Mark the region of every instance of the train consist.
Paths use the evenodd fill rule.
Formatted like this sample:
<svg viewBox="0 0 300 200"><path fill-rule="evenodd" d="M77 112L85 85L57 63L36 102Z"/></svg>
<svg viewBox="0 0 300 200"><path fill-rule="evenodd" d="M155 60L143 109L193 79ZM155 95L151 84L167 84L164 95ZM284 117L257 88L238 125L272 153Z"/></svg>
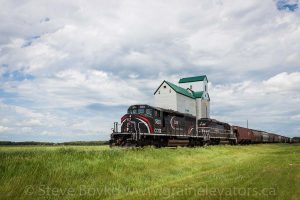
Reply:
<svg viewBox="0 0 300 200"><path fill-rule="evenodd" d="M292 139L278 134L236 126L232 126L227 123L221 122L214 119L206 118L202 118L196 121L195 117L189 114L185 114L171 110L164 109L147 105L133 105L128 108L128 112L121 119L121 124L114 123L113 133L111 135L110 146L142 146L153 145L157 147L176 146L191 146L189 147L208 145L216 145L221 143L236 144L270 143L288 143L292 142Z"/></svg>

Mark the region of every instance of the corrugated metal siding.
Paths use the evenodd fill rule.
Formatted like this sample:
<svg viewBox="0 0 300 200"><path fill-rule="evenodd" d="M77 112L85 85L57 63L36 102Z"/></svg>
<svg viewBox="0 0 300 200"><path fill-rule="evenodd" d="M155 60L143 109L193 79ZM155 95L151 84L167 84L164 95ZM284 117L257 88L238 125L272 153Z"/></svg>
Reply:
<svg viewBox="0 0 300 200"><path fill-rule="evenodd" d="M176 95L177 99L177 111L184 113L193 114L191 115L196 116L196 103L195 99L192 99L185 96L177 93Z"/></svg>
<svg viewBox="0 0 300 200"><path fill-rule="evenodd" d="M166 108L164 109L169 109L177 111L177 99L176 94L177 94L168 84L164 83L155 94L154 96L155 102L155 106L157 107ZM163 87L166 86L166 88ZM171 89L171 93L170 91Z"/></svg>

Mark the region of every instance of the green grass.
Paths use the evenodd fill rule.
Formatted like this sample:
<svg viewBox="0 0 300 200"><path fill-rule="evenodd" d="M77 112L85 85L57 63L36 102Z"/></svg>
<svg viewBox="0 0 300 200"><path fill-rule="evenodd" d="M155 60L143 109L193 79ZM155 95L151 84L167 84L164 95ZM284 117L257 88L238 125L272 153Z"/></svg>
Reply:
<svg viewBox="0 0 300 200"><path fill-rule="evenodd" d="M212 146L204 148L179 148L173 149L167 148L121 149L117 148L111 149L107 146L90 146L86 147L80 146L54 147L48 146L0 147L0 199L144 199L273 199L300 199L300 144L267 144L265 145L233 146Z"/></svg>

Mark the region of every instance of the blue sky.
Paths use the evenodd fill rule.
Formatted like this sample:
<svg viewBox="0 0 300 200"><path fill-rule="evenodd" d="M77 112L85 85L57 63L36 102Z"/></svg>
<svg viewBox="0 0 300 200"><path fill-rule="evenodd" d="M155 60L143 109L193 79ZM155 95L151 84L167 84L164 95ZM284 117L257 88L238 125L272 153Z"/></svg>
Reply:
<svg viewBox="0 0 300 200"><path fill-rule="evenodd" d="M209 81L209 91L211 99L211 117L244 127L248 118L250 127L279 133L290 136L300 136L300 13L297 0L235 1L210 0L164 1L149 0L143 1L132 0L100 1L27 1L11 1L1 1L0 16L0 140L25 141L52 141L101 140L108 139L114 121L119 121L129 105L142 103L153 105L153 92L164 79L176 83L181 77L207 74Z"/></svg>

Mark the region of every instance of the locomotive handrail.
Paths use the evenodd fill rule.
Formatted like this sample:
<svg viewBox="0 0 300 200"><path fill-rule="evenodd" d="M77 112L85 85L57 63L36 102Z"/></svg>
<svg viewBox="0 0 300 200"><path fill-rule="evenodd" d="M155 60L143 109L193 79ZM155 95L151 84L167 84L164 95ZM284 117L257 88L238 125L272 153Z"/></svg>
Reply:
<svg viewBox="0 0 300 200"><path fill-rule="evenodd" d="M112 133L117 133L118 131L118 127L121 125L117 123L119 122L114 122L114 126L112 130L114 132Z"/></svg>

